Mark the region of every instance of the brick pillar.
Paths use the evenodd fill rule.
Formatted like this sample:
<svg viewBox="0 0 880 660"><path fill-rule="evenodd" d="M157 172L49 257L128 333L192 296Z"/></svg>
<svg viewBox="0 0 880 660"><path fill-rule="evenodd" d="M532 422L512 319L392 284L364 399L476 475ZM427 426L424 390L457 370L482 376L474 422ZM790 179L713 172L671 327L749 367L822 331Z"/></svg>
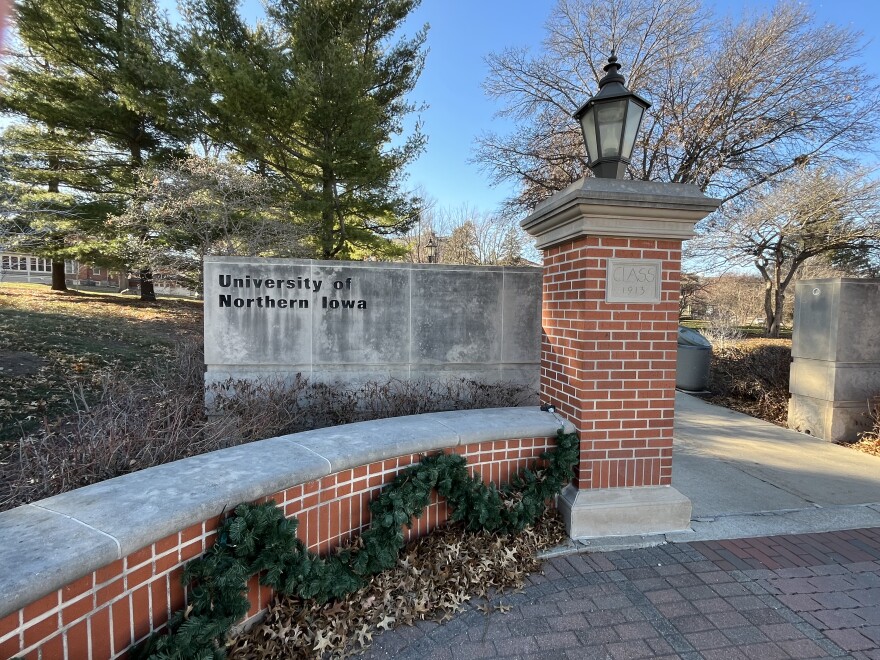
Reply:
<svg viewBox="0 0 880 660"><path fill-rule="evenodd" d="M575 480L563 493L559 504L571 537L661 533L688 528L691 502L671 486L673 424L681 252L681 242L693 235L693 225L717 207L719 201L706 198L695 186L588 178L580 181L541 204L522 224L544 252L542 325L541 396L575 425L580 437L580 457Z"/></svg>

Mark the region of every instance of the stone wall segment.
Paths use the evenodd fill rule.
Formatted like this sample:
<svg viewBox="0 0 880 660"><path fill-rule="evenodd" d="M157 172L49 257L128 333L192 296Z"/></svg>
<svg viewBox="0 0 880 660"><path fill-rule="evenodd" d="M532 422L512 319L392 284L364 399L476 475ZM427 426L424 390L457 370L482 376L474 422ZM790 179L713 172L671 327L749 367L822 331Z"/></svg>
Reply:
<svg viewBox="0 0 880 660"><path fill-rule="evenodd" d="M850 442L857 439L858 434L873 427L868 403L880 395L880 349L874 320L880 312L880 279L831 278L800 281L796 285L791 369L789 387L788 426L832 442Z"/></svg>
<svg viewBox="0 0 880 660"><path fill-rule="evenodd" d="M357 384L370 380L401 379L449 379L468 378L490 382L508 382L537 387L540 332L540 269L529 267L462 266L226 257L208 257L205 261L205 340L206 382L210 384L230 378L261 379L291 379L299 372L318 381Z"/></svg>

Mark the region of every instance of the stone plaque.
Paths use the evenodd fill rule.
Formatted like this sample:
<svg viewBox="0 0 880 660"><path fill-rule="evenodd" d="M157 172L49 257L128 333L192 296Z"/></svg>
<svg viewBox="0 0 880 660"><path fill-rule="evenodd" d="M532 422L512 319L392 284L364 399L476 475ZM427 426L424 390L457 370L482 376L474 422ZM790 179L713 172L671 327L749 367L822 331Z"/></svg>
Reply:
<svg viewBox="0 0 880 660"><path fill-rule="evenodd" d="M606 302L613 303L658 303L661 299L662 261L658 260L630 259L608 259L606 286Z"/></svg>

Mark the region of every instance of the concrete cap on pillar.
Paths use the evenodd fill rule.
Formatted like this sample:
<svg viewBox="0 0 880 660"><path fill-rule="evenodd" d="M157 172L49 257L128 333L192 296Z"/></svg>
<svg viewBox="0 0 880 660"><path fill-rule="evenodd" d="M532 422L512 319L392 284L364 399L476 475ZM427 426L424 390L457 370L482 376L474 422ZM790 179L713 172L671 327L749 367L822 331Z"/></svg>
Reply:
<svg viewBox="0 0 880 660"><path fill-rule="evenodd" d="M617 236L683 240L692 237L694 224L705 217L721 204L721 200L709 198L695 185L631 180L604 179L587 177L576 182L540 204L521 224L524 230L537 239L536 247L542 249L583 236Z"/></svg>

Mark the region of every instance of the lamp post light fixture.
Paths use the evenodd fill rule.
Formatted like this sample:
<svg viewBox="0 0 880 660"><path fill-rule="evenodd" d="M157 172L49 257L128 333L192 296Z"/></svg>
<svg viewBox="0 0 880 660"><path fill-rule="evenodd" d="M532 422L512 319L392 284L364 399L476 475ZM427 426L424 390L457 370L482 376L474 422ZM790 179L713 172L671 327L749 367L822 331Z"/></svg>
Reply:
<svg viewBox="0 0 880 660"><path fill-rule="evenodd" d="M580 122L588 154L588 165L596 176L602 178L623 178L633 150L635 139L645 111L651 104L624 87L625 78L619 72L620 66L613 50L603 70L607 73L599 82L599 91L578 109L574 116Z"/></svg>
<svg viewBox="0 0 880 660"><path fill-rule="evenodd" d="M437 246L432 235L428 241L426 245L426 251L428 262L432 264L437 262L436 261Z"/></svg>

